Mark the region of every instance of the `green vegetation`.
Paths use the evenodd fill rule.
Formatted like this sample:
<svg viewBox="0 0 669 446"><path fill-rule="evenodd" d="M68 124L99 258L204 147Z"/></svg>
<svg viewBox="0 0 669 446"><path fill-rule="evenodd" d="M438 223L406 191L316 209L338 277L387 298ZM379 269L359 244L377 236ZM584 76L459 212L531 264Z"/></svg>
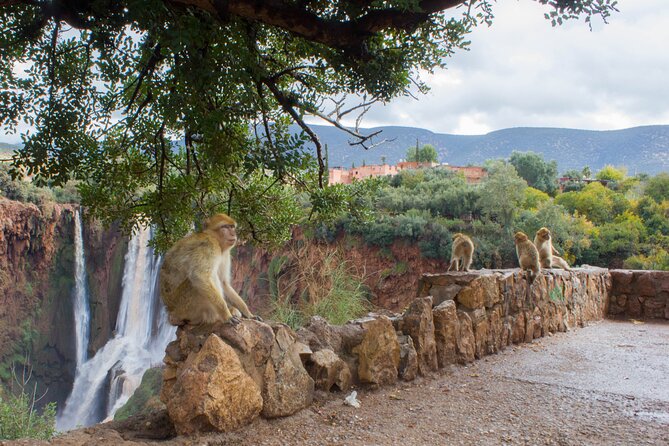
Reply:
<svg viewBox="0 0 669 446"><path fill-rule="evenodd" d="M329 248L308 251L303 248L298 248L288 255L275 257L268 266L268 276L272 314L271 318L287 324L296 330L316 314L333 324L341 324L364 315L370 308L366 288L360 276L343 259L335 249Z"/></svg>
<svg viewBox="0 0 669 446"><path fill-rule="evenodd" d="M411 147L407 150L406 161L413 162L432 163L436 163L438 160L438 155L435 147L429 144L426 144L421 147L417 143L415 147Z"/></svg>
<svg viewBox="0 0 669 446"><path fill-rule="evenodd" d="M551 229L555 246L570 264L587 264L605 267L618 267L668 269L667 256L669 249L669 175L626 177L623 169L606 168L604 176L617 178L605 186L596 181L586 184L582 170L573 172L573 184L580 186L567 192L553 191L554 197L527 184L510 161L488 162L488 177L479 185L467 184L462 177L439 167L402 172L394 177L385 179L371 199L376 218L358 221L345 217L339 219L327 232L330 241L338 231L357 236L370 245L387 247L399 239L418 245L424 257L446 260L450 258L451 236L453 232L463 232L472 236L476 247L473 267L515 267L517 263L512 237L514 231L521 230L532 236L540 227L545 226ZM530 153L519 155L515 152L511 157L538 160Z"/></svg>
<svg viewBox="0 0 669 446"><path fill-rule="evenodd" d="M252 1L223 2L99 0L49 3L49 7L31 0L0 2L0 58L0 125L14 131L24 122L32 125L31 133L25 133L11 173L30 176L39 184L65 185L69 179L78 179L82 202L93 216L107 223L119 220L124 230L149 222L158 228L154 243L163 249L190 230L193 223L216 211L226 211L239 220L240 230L256 240L281 243L289 236L289 225L323 214L304 211L302 204L325 188L325 149L304 118L314 114L341 126L341 119L366 110L370 104L429 90L419 73L444 68L450 55L469 46L468 34L478 25L492 23L492 0L441 2L418 0L361 1L356 0L264 2L261 9ZM606 18L617 9L615 0L536 1L544 7L545 16L555 25L569 19ZM371 136L349 132L355 142L368 146L376 142ZM300 136L291 135L291 123L305 131ZM351 104L351 97L364 97L363 103ZM330 199L349 199L339 194L325 195Z"/></svg>
<svg viewBox="0 0 669 446"><path fill-rule="evenodd" d="M30 375L30 370L24 368L21 378L13 373L15 387L7 389L0 389L0 440L13 440L27 438L49 440L55 434L55 425L56 407L55 403L48 403L40 414L36 412L35 405L43 395L38 395L36 386L29 387Z"/></svg>
<svg viewBox="0 0 669 446"><path fill-rule="evenodd" d="M163 408L163 403L159 401L159 396L162 383L162 379L163 369L160 367L148 368L143 376L139 386L128 400L125 405L118 410L114 415L114 420L117 421L125 420L131 416L139 414L147 414L156 409Z"/></svg>

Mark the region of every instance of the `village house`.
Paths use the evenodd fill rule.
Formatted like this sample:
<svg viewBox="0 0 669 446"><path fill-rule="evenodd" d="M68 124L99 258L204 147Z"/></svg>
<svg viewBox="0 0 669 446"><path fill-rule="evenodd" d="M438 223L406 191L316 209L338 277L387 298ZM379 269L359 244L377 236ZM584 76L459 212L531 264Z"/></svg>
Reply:
<svg viewBox="0 0 669 446"><path fill-rule="evenodd" d="M487 174L486 170L482 167L476 166L453 166L429 162L411 162L403 161L393 165L384 164L382 165L365 165L348 169L340 167L329 168L329 184L349 184L356 180L360 180L371 177L386 176L390 176L395 175L401 171L423 168L440 167L453 171L462 173L469 184L478 184Z"/></svg>

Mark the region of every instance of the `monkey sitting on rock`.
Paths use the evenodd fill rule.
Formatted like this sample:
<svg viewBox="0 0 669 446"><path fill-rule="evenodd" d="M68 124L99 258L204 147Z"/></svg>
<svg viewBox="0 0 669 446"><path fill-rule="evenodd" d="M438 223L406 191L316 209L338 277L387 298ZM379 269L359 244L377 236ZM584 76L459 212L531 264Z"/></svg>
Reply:
<svg viewBox="0 0 669 446"><path fill-rule="evenodd" d="M552 242L551 234L549 229L542 227L537 231L534 239L534 243L539 253L540 263L542 268L561 268L567 270L571 270L567 262L562 258L558 256L559 252L553 247Z"/></svg>
<svg viewBox="0 0 669 446"><path fill-rule="evenodd" d="M453 267L455 271L469 271L472 262L474 247L472 240L468 236L461 233L457 233L453 235L452 252L450 263L447 271L450 271Z"/></svg>
<svg viewBox="0 0 669 446"><path fill-rule="evenodd" d="M190 324L195 325L218 322L230 322L237 325L240 315L249 318L259 319L250 312L247 306L231 285L231 261L230 250L237 243L236 222L226 214L221 213L213 216L207 220L203 231L191 234L178 241L165 255L160 272L160 295L167 308L170 324L177 325ZM231 313L226 300L230 303L235 314Z"/></svg>
<svg viewBox="0 0 669 446"><path fill-rule="evenodd" d="M539 257L539 252L535 246L525 233L519 231L515 233L514 240L518 259L521 270L526 271L528 283L531 285L541 271L541 267Z"/></svg>

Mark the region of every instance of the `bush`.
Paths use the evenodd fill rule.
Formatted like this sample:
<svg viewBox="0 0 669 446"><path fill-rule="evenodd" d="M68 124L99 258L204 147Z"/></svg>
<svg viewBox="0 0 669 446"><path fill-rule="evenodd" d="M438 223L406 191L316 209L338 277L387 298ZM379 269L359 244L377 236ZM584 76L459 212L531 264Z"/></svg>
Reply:
<svg viewBox="0 0 669 446"><path fill-rule="evenodd" d="M31 389L27 386L31 376L31 371L25 369L20 379L13 373L14 381L17 385L17 389L12 388L5 390L0 389L0 440L12 440L26 438L49 440L55 434L55 426L56 406L53 402L46 405L40 415L36 412L35 405L44 395L38 397L36 384Z"/></svg>

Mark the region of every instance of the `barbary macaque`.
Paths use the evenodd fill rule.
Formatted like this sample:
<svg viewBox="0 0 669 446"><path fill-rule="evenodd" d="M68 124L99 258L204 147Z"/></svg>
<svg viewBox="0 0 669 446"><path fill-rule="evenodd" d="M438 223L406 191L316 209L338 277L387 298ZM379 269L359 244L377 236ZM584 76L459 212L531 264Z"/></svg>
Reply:
<svg viewBox="0 0 669 446"><path fill-rule="evenodd" d="M525 233L519 231L515 233L514 240L518 259L521 270L526 271L528 283L531 285L541 271L541 266L539 260L539 254L537 249L535 246Z"/></svg>
<svg viewBox="0 0 669 446"><path fill-rule="evenodd" d="M230 250L237 243L236 222L226 214L219 213L206 220L204 230L189 235L176 242L166 253L160 271L160 295L167 308L171 325L191 324L196 325L221 321L235 324L239 323L239 314L249 318L259 319L250 312L247 306L231 285L231 261ZM226 300L231 305L235 315L231 313Z"/></svg>
<svg viewBox="0 0 669 446"><path fill-rule="evenodd" d="M549 229L542 227L537 232L534 239L534 243L539 253L540 262L541 268L561 268L567 270L571 270L567 262L559 256L559 252L553 247L551 234Z"/></svg>
<svg viewBox="0 0 669 446"><path fill-rule="evenodd" d="M472 240L468 236L461 233L457 233L453 235L452 252L450 263L448 269L449 272L453 267L455 271L469 271L472 262L474 247Z"/></svg>

